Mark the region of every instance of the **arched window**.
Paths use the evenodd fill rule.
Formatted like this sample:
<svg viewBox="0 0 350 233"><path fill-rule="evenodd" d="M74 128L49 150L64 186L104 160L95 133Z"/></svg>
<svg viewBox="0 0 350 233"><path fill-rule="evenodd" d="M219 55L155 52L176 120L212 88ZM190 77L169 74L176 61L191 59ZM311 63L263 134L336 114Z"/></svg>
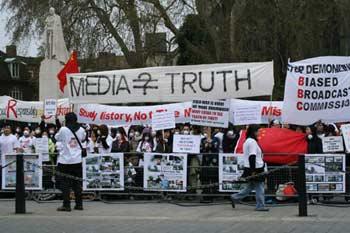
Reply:
<svg viewBox="0 0 350 233"><path fill-rule="evenodd" d="M17 87L15 87L11 89L9 96L10 96L15 99L22 100L23 100L23 92Z"/></svg>

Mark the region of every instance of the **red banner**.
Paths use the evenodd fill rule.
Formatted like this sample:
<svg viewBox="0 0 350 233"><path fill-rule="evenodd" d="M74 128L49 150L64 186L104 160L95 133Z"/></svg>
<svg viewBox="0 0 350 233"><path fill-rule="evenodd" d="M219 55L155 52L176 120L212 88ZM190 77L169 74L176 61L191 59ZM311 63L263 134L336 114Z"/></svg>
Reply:
<svg viewBox="0 0 350 233"><path fill-rule="evenodd" d="M306 139L305 134L296 132L288 129L278 128L263 128L259 130L258 142L263 152L264 156L264 161L268 163L281 164L288 164L298 160L298 155L307 153L307 143ZM241 131L241 135L236 147L236 153L243 153L243 144L246 138L246 131Z"/></svg>

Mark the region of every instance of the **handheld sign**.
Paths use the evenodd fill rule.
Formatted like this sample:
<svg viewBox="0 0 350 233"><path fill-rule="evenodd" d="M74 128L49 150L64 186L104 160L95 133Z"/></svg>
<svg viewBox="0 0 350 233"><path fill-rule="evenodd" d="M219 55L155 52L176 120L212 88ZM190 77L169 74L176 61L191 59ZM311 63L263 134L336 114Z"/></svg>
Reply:
<svg viewBox="0 0 350 233"><path fill-rule="evenodd" d="M154 112L152 118L152 129L156 131L161 130L167 129L171 129L175 128L175 113L171 111L169 112Z"/></svg>
<svg viewBox="0 0 350 233"><path fill-rule="evenodd" d="M46 99L44 102L44 115L47 116L55 116L57 111L57 100L55 99Z"/></svg>

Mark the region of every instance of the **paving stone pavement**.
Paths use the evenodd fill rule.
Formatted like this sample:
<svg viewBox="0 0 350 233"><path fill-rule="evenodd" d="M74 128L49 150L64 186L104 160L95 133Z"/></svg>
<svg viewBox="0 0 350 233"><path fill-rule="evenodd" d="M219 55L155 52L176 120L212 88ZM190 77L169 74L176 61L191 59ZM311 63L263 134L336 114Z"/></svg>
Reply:
<svg viewBox="0 0 350 233"><path fill-rule="evenodd" d="M22 215L14 215L15 201L0 200L0 226L1 232L13 233L62 233L129 232L155 233L204 232L236 232L243 233L247 232L272 233L292 233L296 232L311 233L320 233L333 232L346 233L350 232L350 208L343 208L319 206L309 206L309 217L297 217L298 209L297 205L278 207L272 207L269 212L253 212L254 206L239 205L234 209L228 204L191 207L184 207L166 203L144 203L108 204L101 202L85 202L85 211L74 211L67 213L55 212L60 203L39 203L27 201L26 207L28 214Z"/></svg>

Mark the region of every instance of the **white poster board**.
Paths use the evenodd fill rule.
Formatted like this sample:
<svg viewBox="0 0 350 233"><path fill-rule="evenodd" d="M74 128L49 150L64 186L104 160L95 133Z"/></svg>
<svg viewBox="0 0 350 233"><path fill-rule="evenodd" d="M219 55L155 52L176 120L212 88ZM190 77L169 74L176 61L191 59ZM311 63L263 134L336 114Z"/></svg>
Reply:
<svg viewBox="0 0 350 233"><path fill-rule="evenodd" d="M322 137L323 152L325 153L340 152L344 152L343 139L341 136L332 136L328 137Z"/></svg>
<svg viewBox="0 0 350 233"><path fill-rule="evenodd" d="M306 154L305 159L306 187L308 193L344 193L346 188L345 183L345 154Z"/></svg>
<svg viewBox="0 0 350 233"><path fill-rule="evenodd" d="M350 152L350 124L346 124L341 126L341 131L344 139L344 143L346 148L346 152Z"/></svg>
<svg viewBox="0 0 350 233"><path fill-rule="evenodd" d="M89 191L108 190L115 191L119 191L124 190L124 160L123 153L112 153L108 154L90 154L85 158L83 160L83 190Z"/></svg>
<svg viewBox="0 0 350 233"><path fill-rule="evenodd" d="M260 105L238 105L240 106L236 106L235 109L233 119L233 124L236 125L243 125L256 124L260 124L261 122L261 109Z"/></svg>
<svg viewBox="0 0 350 233"><path fill-rule="evenodd" d="M48 139L47 137L43 137L41 138L34 138L33 141L34 141L35 153L36 153L40 154L43 162L48 162L49 160L49 144Z"/></svg>
<svg viewBox="0 0 350 233"><path fill-rule="evenodd" d="M158 131L159 130L171 129L175 128L175 116L174 112L155 112L153 113L152 122L152 130Z"/></svg>
<svg viewBox="0 0 350 233"><path fill-rule="evenodd" d="M239 192L246 185L243 183L239 183L237 182L238 180L241 176L243 174L244 166L243 154L226 154L220 153L219 156L219 191L222 192Z"/></svg>
<svg viewBox="0 0 350 233"><path fill-rule="evenodd" d="M230 105L230 100L214 100L216 101L210 100L192 100L191 125L207 126L211 127L228 128L229 115Z"/></svg>
<svg viewBox="0 0 350 233"><path fill-rule="evenodd" d="M148 153L144 153L144 189L147 191L157 191L180 192L186 192L187 182L187 154L166 154Z"/></svg>
<svg viewBox="0 0 350 233"><path fill-rule="evenodd" d="M201 136L199 135L185 135L175 134L173 138L173 152L178 153L200 153Z"/></svg>
<svg viewBox="0 0 350 233"><path fill-rule="evenodd" d="M42 167L41 155L37 154L23 154L24 164L24 176L25 190L42 190ZM2 189L7 190L15 190L16 186L16 164L15 162L10 165L2 169ZM2 155L2 164L3 166L13 161L16 161L16 154L8 154L6 155Z"/></svg>
<svg viewBox="0 0 350 233"><path fill-rule="evenodd" d="M45 99L44 102L44 115L47 116L55 116L57 112L57 100L55 99Z"/></svg>

